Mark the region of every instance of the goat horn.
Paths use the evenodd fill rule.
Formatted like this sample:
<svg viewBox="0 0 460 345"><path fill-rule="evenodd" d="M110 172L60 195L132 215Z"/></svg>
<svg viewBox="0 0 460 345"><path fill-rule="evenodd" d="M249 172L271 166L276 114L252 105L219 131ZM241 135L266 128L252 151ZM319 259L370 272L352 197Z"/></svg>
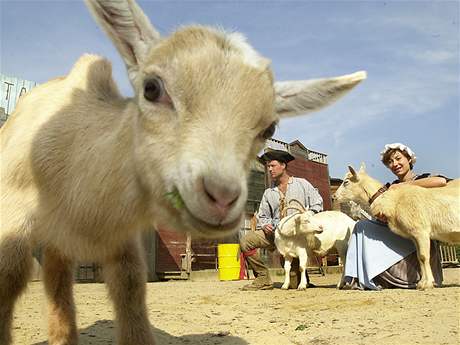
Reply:
<svg viewBox="0 0 460 345"><path fill-rule="evenodd" d="M305 213L306 209L304 206L299 200L295 199L291 199L288 204L290 205L290 204L294 202L298 204L302 210L303 213L304 211Z"/></svg>
<svg viewBox="0 0 460 345"><path fill-rule="evenodd" d="M305 209L302 209L296 206L288 206L290 207L286 207L285 210L295 210L299 212L300 213L306 212L305 211Z"/></svg>

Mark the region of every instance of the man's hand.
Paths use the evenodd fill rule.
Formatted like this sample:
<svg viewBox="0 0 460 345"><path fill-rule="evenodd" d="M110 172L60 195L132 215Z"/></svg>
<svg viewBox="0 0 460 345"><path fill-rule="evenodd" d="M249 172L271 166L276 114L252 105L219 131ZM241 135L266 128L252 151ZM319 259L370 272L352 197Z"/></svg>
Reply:
<svg viewBox="0 0 460 345"><path fill-rule="evenodd" d="M273 233L274 229L272 224L267 224L263 226L262 229L266 236L267 235L271 235Z"/></svg>

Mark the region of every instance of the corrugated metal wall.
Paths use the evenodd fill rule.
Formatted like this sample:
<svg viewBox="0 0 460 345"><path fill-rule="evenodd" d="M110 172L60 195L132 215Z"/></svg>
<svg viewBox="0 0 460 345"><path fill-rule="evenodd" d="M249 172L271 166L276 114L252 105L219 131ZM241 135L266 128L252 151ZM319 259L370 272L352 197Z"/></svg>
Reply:
<svg viewBox="0 0 460 345"><path fill-rule="evenodd" d="M5 75L0 73L1 82L0 97L0 107L4 110L1 112L2 120L6 121L7 117L12 114L17 102L21 96L30 90L38 84L32 81L25 80L14 77L9 77Z"/></svg>
<svg viewBox="0 0 460 345"><path fill-rule="evenodd" d="M265 182L265 175L264 171L251 170L249 177L248 184L248 200L246 204L246 211L248 214L252 214L257 211L265 189L266 189Z"/></svg>

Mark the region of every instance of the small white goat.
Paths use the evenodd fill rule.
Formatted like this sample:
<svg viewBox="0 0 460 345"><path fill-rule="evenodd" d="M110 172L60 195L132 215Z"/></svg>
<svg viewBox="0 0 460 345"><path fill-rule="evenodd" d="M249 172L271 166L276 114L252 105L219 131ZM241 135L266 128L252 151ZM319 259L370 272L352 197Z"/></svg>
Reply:
<svg viewBox="0 0 460 345"><path fill-rule="evenodd" d="M372 216L381 214L387 219L389 228L398 235L413 240L416 246L421 272L421 278L416 287L420 289L431 288L435 285L430 265L430 238L449 243L456 244L460 243L460 179L449 182L445 187L435 188L425 188L413 185L403 185L390 189L379 196L370 204ZM342 184L336 192L335 198L340 201L352 200L365 206L378 190L383 187L381 183L366 174L364 166L362 166L358 173L349 165L349 171L345 176Z"/></svg>
<svg viewBox="0 0 460 345"><path fill-rule="evenodd" d="M274 83L269 60L259 55L240 34L199 26L184 27L167 38L161 38L134 0L86 0L87 4L96 19L114 43L125 62L136 96L128 99L121 96L112 78L110 63L101 57L86 55L79 60L68 75L38 86L20 100L14 113L0 131L1 172L0 285L0 345L10 344L12 318L15 301L26 286L32 265L32 249L41 245L44 254L43 278L49 301L49 344L77 344L77 335L72 288L73 262L80 260L95 261L103 264L106 283L114 303L118 324L118 345L150 345L154 343L145 303L145 268L139 239L141 230L157 226L209 236L224 236L237 230L241 223L247 196L247 179L250 162L263 147L265 140L271 136L280 117L304 113L327 105L351 89L366 77L364 72L323 80Z"/></svg>
<svg viewBox="0 0 460 345"><path fill-rule="evenodd" d="M308 256L316 255L322 257L326 255L335 247L343 264L345 264L346 254L348 246L348 241L356 221L340 211L326 211L314 214L301 206L295 208L299 211L282 219L279 224L275 233L275 244L278 250L285 260L284 266L285 272L285 279L281 289L288 289L290 282L290 271L293 258L298 257L301 274L301 282L299 283L298 290L305 290L307 285L306 276L306 272ZM336 286L339 287L344 281L344 274Z"/></svg>

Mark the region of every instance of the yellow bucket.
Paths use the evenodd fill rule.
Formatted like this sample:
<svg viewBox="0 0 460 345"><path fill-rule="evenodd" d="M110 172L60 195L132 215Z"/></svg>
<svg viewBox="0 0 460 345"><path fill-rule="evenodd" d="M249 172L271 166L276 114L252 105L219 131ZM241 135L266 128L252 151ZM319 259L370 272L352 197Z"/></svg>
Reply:
<svg viewBox="0 0 460 345"><path fill-rule="evenodd" d="M239 244L218 244L218 256L219 276L220 281L239 280L240 267L239 252Z"/></svg>

